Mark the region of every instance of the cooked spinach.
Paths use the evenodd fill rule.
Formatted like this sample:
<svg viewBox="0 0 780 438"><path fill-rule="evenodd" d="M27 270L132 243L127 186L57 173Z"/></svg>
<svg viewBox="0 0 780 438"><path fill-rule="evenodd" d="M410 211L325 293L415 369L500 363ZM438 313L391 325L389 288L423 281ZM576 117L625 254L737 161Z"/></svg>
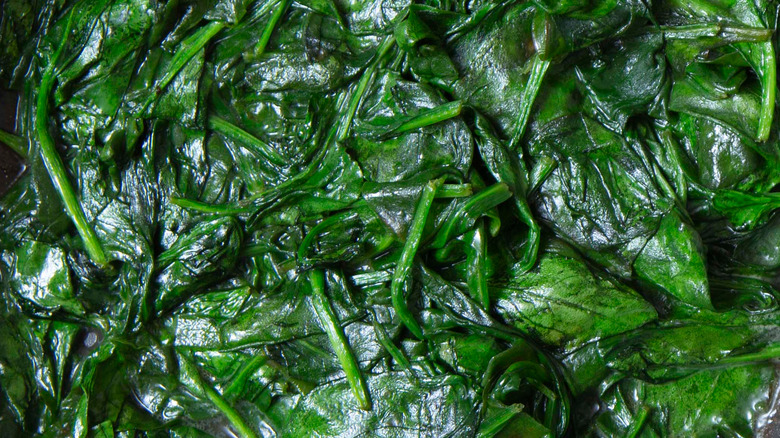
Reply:
<svg viewBox="0 0 780 438"><path fill-rule="evenodd" d="M780 340L780 123L777 119L777 3L768 1L584 0L547 1L427 0L6 0L0 4L0 370L0 435L7 437L307 437L740 437L777 435Z"/></svg>

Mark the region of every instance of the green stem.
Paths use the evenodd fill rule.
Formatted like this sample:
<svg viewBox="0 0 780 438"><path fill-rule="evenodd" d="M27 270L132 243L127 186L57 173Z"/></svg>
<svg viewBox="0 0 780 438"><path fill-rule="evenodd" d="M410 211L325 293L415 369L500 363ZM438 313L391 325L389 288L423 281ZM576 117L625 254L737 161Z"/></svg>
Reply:
<svg viewBox="0 0 780 438"><path fill-rule="evenodd" d="M500 432L513 420L522 413L522 409L515 409L516 404L508 409L500 411L497 415L489 417L480 423L479 429L476 438L492 438L499 435ZM486 410L486 407L481 408Z"/></svg>
<svg viewBox="0 0 780 438"><path fill-rule="evenodd" d="M652 369L673 369L694 370L711 368L714 366L738 366L753 363L757 363L780 358L780 344L774 344L760 351L756 352L723 357L723 358L705 362L677 364L662 364L653 366Z"/></svg>
<svg viewBox="0 0 780 438"><path fill-rule="evenodd" d="M212 402L217 409L223 413L241 438L257 438L257 436L254 432L244 421L238 412L213 388L205 382L201 381L201 386L208 399Z"/></svg>
<svg viewBox="0 0 780 438"><path fill-rule="evenodd" d="M625 437L627 438L636 438L641 432L649 416L650 409L646 407L642 407L639 413L639 417L634 421Z"/></svg>
<svg viewBox="0 0 780 438"><path fill-rule="evenodd" d="M771 37L773 32L768 29L762 28L742 27L724 26L720 24L692 24L694 25L671 26L663 26L646 29L646 33L654 33L658 32L663 33L665 38L670 39L686 39L709 38L717 38L726 39L732 42L740 41L747 42L751 42L768 41Z"/></svg>
<svg viewBox="0 0 780 438"><path fill-rule="evenodd" d="M262 155L265 159L278 166L283 166L286 164L285 159L267 144L248 132L218 117L210 116L208 120L208 128L213 130L229 138L242 143L249 147L252 151Z"/></svg>
<svg viewBox="0 0 780 438"><path fill-rule="evenodd" d="M538 255L538 251L540 243L541 231L540 227L534 218L526 199L515 196L515 203L520 220L528 226L528 231L527 244L524 248L523 254L521 258L519 267L521 272L526 272L531 270L536 263Z"/></svg>
<svg viewBox="0 0 780 438"><path fill-rule="evenodd" d="M309 231L300 243L297 254L299 263L306 260L306 254L308 249L311 245L315 238L319 235L322 230L326 229L334 224L344 222L358 215L352 211L343 211L345 212L338 213L322 220Z"/></svg>
<svg viewBox="0 0 780 438"><path fill-rule="evenodd" d="M261 354L256 355L238 371L235 377L223 392L223 397L227 399L238 395L245 386L248 379L262 366L268 361L268 357Z"/></svg>
<svg viewBox="0 0 780 438"><path fill-rule="evenodd" d="M467 282L470 294L487 311L490 307L489 292L487 282L487 239L484 221L481 221L477 228L471 232L468 241L470 248L467 252L467 263L468 277Z"/></svg>
<svg viewBox="0 0 780 438"><path fill-rule="evenodd" d="M277 5L261 35L261 36L254 49L254 55L257 59L263 54L275 28L286 10L291 0L280 0Z"/></svg>
<svg viewBox="0 0 780 438"><path fill-rule="evenodd" d="M444 182L441 178L427 183L421 194L405 244L396 266L391 283L391 293L392 303L400 319L409 330L419 339L425 339L421 328L408 308L404 292L406 279L410 272L414 258L418 250L430 209L439 186Z"/></svg>
<svg viewBox="0 0 780 438"><path fill-rule="evenodd" d="M375 272L370 272L358 274L352 276L352 282L357 286L376 285L392 280L392 274L387 271L373 271Z"/></svg>
<svg viewBox="0 0 780 438"><path fill-rule="evenodd" d="M772 42L767 42L762 45L764 74L761 75L762 93L762 103L757 138L760 141L765 141L769 138L775 107L776 90L777 86L776 82L777 60Z"/></svg>
<svg viewBox="0 0 780 438"><path fill-rule="evenodd" d="M350 97L349 103L347 109L344 113L344 117L341 121L336 132L336 139L341 142L346 138L359 105L371 79L381 59L395 43L395 38L391 35L386 37L380 46L374 58L361 76L353 93Z"/></svg>
<svg viewBox="0 0 780 438"><path fill-rule="evenodd" d="M280 253L280 250L271 244L266 242L259 242L252 244L248 244L242 247L241 254L240 252L241 257L255 257L262 256L269 253Z"/></svg>
<svg viewBox="0 0 780 438"><path fill-rule="evenodd" d="M532 107L540 88L546 73L550 64L550 60L542 60L537 54L534 58L530 75L527 83L521 94L518 122L509 146L509 150L515 150L524 134Z"/></svg>
<svg viewBox="0 0 780 438"><path fill-rule="evenodd" d="M470 196L473 194L472 184L465 183L467 184L444 184L440 186L436 193L436 199L445 198L460 198Z"/></svg>
<svg viewBox="0 0 780 438"><path fill-rule="evenodd" d="M380 343L390 355L402 368L410 377L415 378L415 374L411 367L411 363L404 353L396 346L384 328L377 322L375 316L372 321L375 333Z"/></svg>
<svg viewBox="0 0 780 438"><path fill-rule="evenodd" d="M557 166L558 162L549 157L541 156L537 161L537 162L532 169L531 174L531 184L528 193L532 193L539 189L546 179Z"/></svg>
<svg viewBox="0 0 780 438"><path fill-rule="evenodd" d="M544 423L546 427L550 430L556 430L555 424L561 419L560 416L559 406L560 402L558 398L545 385L541 385L541 387L545 388L548 394L546 394L548 400L545 408L544 417ZM540 389L540 386L535 388ZM544 393L546 391L539 391Z"/></svg>
<svg viewBox="0 0 780 438"><path fill-rule="evenodd" d="M179 357L179 364L183 373L189 377L189 381L197 387L209 400L228 420L235 429L239 437L244 438L258 438L254 432L244 421L240 415L225 399L225 398L214 389L209 382L202 378L199 370L192 357L188 352L184 351Z"/></svg>
<svg viewBox="0 0 780 438"><path fill-rule="evenodd" d="M460 115L463 106L461 101L453 101L430 109L423 112L417 116L405 122L395 129L395 133L401 133L413 130L438 123Z"/></svg>
<svg viewBox="0 0 780 438"><path fill-rule="evenodd" d="M27 158L28 154L28 148L25 139L0 129L0 142L6 145L22 158Z"/></svg>
<svg viewBox="0 0 780 438"><path fill-rule="evenodd" d="M232 215L234 215L251 212L251 209L243 207L238 207L227 205L220 205L210 204L199 201L176 197L171 197L170 200L171 203L180 207L206 213Z"/></svg>
<svg viewBox="0 0 780 438"><path fill-rule="evenodd" d="M433 248L443 248L447 242L456 236L465 232L473 225L475 221L489 210L511 198L512 194L508 187L505 183L497 183L474 195L464 202L441 226L432 243Z"/></svg>
<svg viewBox="0 0 780 438"><path fill-rule="evenodd" d="M194 33L180 43L180 48L174 55L164 75L156 85L155 93L145 102L142 111L145 112L151 104L164 90L186 64L220 31L226 26L224 22L212 21L201 27Z"/></svg>
<svg viewBox="0 0 780 438"><path fill-rule="evenodd" d="M356 359L349 345L348 341L325 293L324 273L320 270L312 270L309 275L312 292L312 300L314 308L329 339L332 347L346 375L348 382L360 408L366 410L371 410L371 402L369 392L361 373Z"/></svg>
<svg viewBox="0 0 780 438"><path fill-rule="evenodd" d="M716 364L721 365L744 364L754 362L759 362L773 359L780 358L780 344L776 344L768 347L761 351L757 352L725 357L717 361Z"/></svg>
<svg viewBox="0 0 780 438"><path fill-rule="evenodd" d="M55 142L48 129L48 122L50 115L50 97L54 84L54 66L62 51L70 31L73 14L71 12L64 38L54 55L51 62L43 74L38 92L36 103L35 129L41 152L41 157L54 186L64 204L66 212L73 222L81 238L90 257L97 265L104 266L107 262L107 258L99 240L94 230L89 223L82 207L71 184L64 164L56 148Z"/></svg>

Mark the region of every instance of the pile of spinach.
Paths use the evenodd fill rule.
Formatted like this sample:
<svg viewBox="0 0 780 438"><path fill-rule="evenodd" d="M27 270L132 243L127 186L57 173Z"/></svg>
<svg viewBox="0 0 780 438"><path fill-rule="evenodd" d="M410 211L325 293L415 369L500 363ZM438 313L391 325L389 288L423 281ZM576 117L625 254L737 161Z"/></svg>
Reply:
<svg viewBox="0 0 780 438"><path fill-rule="evenodd" d="M780 357L780 213L780 154L776 95L777 3L764 0L533 0L5 0L0 6L0 76L4 111L17 106L0 138L25 164L22 174L4 157L0 209L0 435L7 437L202 437L558 437L775 436L778 373L771 360Z"/></svg>

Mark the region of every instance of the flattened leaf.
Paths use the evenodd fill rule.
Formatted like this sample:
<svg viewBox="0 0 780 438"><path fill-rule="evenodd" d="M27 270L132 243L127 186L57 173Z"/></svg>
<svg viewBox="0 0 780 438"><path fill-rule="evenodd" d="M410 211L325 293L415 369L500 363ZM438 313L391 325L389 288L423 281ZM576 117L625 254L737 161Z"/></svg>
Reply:
<svg viewBox="0 0 780 438"><path fill-rule="evenodd" d="M647 243L637 257L634 263L634 269L640 279L647 281L686 304L705 309L712 309L709 292L706 262L703 245L697 232L688 224L683 221L677 213L672 212L662 220L656 233Z"/></svg>
<svg viewBox="0 0 780 438"><path fill-rule="evenodd" d="M507 281L494 281L491 285L491 294L496 303L496 311L505 321L546 344L570 350L594 340L615 335L633 330L657 319L656 310L634 291L607 277L592 273L583 260L562 243L548 243L544 248L537 268L523 275L514 274L510 268Z"/></svg>
<svg viewBox="0 0 780 438"><path fill-rule="evenodd" d="M777 375L773 365L751 365L701 371L678 381L661 384L652 384L636 379L627 379L611 387L604 395L604 406L614 407L612 411L606 410L597 418L597 430L603 434L617 436L628 433L639 419L641 411L648 411L640 436L692 436L713 437L728 434L732 436L752 436L756 420L768 405L771 397L768 387Z"/></svg>
<svg viewBox="0 0 780 438"><path fill-rule="evenodd" d="M409 121L431 109L447 104L446 100L428 86L405 80L397 73L384 72L375 81L375 88L367 91L355 120L354 131L356 135L348 141L348 148L355 156L368 180L376 182L392 182L402 180L432 168L448 167L464 174L471 165L473 149L471 134L464 122L457 117L405 132L395 131Z"/></svg>
<svg viewBox="0 0 780 438"><path fill-rule="evenodd" d="M462 99L490 118L497 126L499 133L505 136L511 136L519 117L519 102L526 84L530 67L529 61L534 53L531 28L534 9L526 3L508 8L499 6L489 13L480 26L460 35L451 45L453 54L452 59L461 78L455 83L454 93L457 98Z"/></svg>
<svg viewBox="0 0 780 438"><path fill-rule="evenodd" d="M664 84L666 65L662 51L663 41L661 34L647 34L642 36L609 41L597 47L598 55L588 59L588 64L578 67L577 71L596 111L606 119L608 124L621 131L629 117L635 114L647 113L653 102L659 98Z"/></svg>
<svg viewBox="0 0 780 438"><path fill-rule="evenodd" d="M636 149L642 146L629 143L593 120L583 116L571 116L554 120L541 129L539 137L533 140L530 153L532 157L550 157L559 164L541 186L535 206L538 214L555 232L589 257L606 266L610 271L628 277L632 261L656 231L663 217L671 209L672 201L666 198L657 186L651 170Z"/></svg>
<svg viewBox="0 0 780 438"><path fill-rule="evenodd" d="M367 385L371 389L375 407L370 412L359 409L345 381L335 382L319 387L305 396L280 401L268 415L281 427L280 434L284 436L356 438L367 435L386 438L397 438L427 436L463 436L473 432L476 428L477 413L474 408L477 396L460 376L448 375L411 381L406 374L390 372L367 378Z"/></svg>
<svg viewBox="0 0 780 438"><path fill-rule="evenodd" d="M672 125L673 130L692 165L688 177L710 189L768 190L771 185L778 180L780 171L770 164L775 162L771 150L758 145L748 137L740 135L739 131L712 119L684 114L680 114L678 123Z"/></svg>
<svg viewBox="0 0 780 438"><path fill-rule="evenodd" d="M45 309L52 310L62 309L75 314L83 314L83 309L73 292L73 288L66 253L61 249L41 242L27 241L20 250L16 262L16 274L12 283L17 293L23 298Z"/></svg>

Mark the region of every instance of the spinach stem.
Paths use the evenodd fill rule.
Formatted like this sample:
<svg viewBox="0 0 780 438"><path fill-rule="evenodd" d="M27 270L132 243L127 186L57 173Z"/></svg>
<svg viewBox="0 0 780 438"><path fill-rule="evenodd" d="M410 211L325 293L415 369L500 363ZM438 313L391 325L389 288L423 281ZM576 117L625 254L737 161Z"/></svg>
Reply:
<svg viewBox="0 0 780 438"><path fill-rule="evenodd" d="M324 219L314 226L305 236L302 240L297 252L299 264L300 263L306 260L306 254L308 249L311 245L315 238L319 235L322 230L326 229L334 224L335 224L344 222L358 215L352 211L343 211L345 212L338 213Z"/></svg>
<svg viewBox="0 0 780 438"><path fill-rule="evenodd" d="M44 71L38 91L35 114L35 128L44 165L58 194L63 202L66 212L73 222L80 236L91 259L98 265L103 266L107 264L107 257L94 230L88 221L69 179L66 168L56 148L55 142L48 129L48 123L50 115L50 95L54 86L54 67L63 50L69 35L73 16L71 11L63 38L49 65Z"/></svg>
<svg viewBox="0 0 780 438"><path fill-rule="evenodd" d="M180 207L206 213L222 214L231 215L246 213L250 212L251 210L247 208L224 205L209 204L204 202L177 197L171 197L170 200L171 203Z"/></svg>
<svg viewBox="0 0 780 438"><path fill-rule="evenodd" d="M543 60L537 53L532 62L531 73L525 87L522 92L520 99L520 105L518 121L515 131L510 142L509 149L512 151L517 148L525 132L530 113L537 95L550 64L550 60Z"/></svg>
<svg viewBox="0 0 780 438"><path fill-rule="evenodd" d="M762 44L762 58L764 70L763 75L760 75L762 88L761 110L757 138L760 141L766 141L769 137L775 108L776 88L777 88L776 79L777 63L776 56L772 42L769 41Z"/></svg>
<svg viewBox="0 0 780 438"><path fill-rule="evenodd" d="M694 24L692 25L668 26L652 27L643 31L647 33L663 33L664 37L668 39L682 39L713 38L718 37L730 40L734 42L738 41L749 42L769 41L773 33L771 30L763 28L744 27L724 26L720 24Z"/></svg>
<svg viewBox="0 0 780 438"><path fill-rule="evenodd" d="M183 40L180 45L181 47L174 55L169 64L167 70L156 86L155 93L153 93L143 105L142 112L145 112L148 108L164 90L186 64L220 31L226 26L224 22L212 21L201 27L190 36Z"/></svg>
<svg viewBox="0 0 780 438"><path fill-rule="evenodd" d="M650 411L648 407L643 407L640 411L637 419L633 423L627 433L626 438L636 438L640 434L644 427L649 416Z"/></svg>
<svg viewBox="0 0 780 438"><path fill-rule="evenodd" d="M774 344L758 352L725 357L717 361L716 364L720 365L741 364L763 361L780 358L780 344Z"/></svg>
<svg viewBox="0 0 780 438"><path fill-rule="evenodd" d="M473 194L473 189L471 184L467 183L463 184L445 184L441 185L437 191L435 196L437 199L444 198L458 198L470 196Z"/></svg>
<svg viewBox="0 0 780 438"><path fill-rule="evenodd" d="M457 217L460 220L469 218L476 219L490 209L512 197L512 194L507 184L500 182L494 184L478 193L467 200L459 210Z"/></svg>
<svg viewBox="0 0 780 438"><path fill-rule="evenodd" d="M268 357L262 354L256 355L237 372L235 377L223 392L223 397L227 399L238 395L245 386L248 379L262 366L268 361Z"/></svg>
<svg viewBox="0 0 780 438"><path fill-rule="evenodd" d="M467 228L471 225L481 216L491 209L511 198L512 194L508 186L504 183L496 183L474 195L464 202L441 226L433 241L432 246L436 248L442 248L452 238L465 232Z"/></svg>
<svg viewBox="0 0 780 438"><path fill-rule="evenodd" d="M249 147L252 151L259 154L272 163L278 166L285 166L285 159L267 144L248 132L219 117L210 116L207 123L209 128L233 140L238 141Z"/></svg>
<svg viewBox="0 0 780 438"><path fill-rule="evenodd" d="M438 123L460 115L463 107L462 101L453 101L424 111L417 116L405 122L395 129L395 133L401 133L413 130Z"/></svg>
<svg viewBox="0 0 780 438"><path fill-rule="evenodd" d="M28 154L28 148L25 139L0 129L0 142L6 145L22 158L27 158Z"/></svg>
<svg viewBox="0 0 780 438"><path fill-rule="evenodd" d="M530 186L528 193L532 193L540 188L544 182L551 173L558 165L557 161L549 157L541 157L537 161L536 165L532 168Z"/></svg>
<svg viewBox="0 0 780 438"><path fill-rule="evenodd" d="M521 414L522 410L513 407L518 406L514 404L512 408L501 411L496 415L491 417L485 418L480 424L479 430L475 438L491 438L497 436L508 424L511 421ZM481 408L486 410L486 407Z"/></svg>
<svg viewBox="0 0 780 438"><path fill-rule="evenodd" d="M341 141L346 139L354 117L364 94L369 84L380 61L389 50L395 43L395 37L391 35L385 38L378 49L375 56L369 65L363 72L352 95L350 96L348 106L340 123L336 132L336 140Z"/></svg>
<svg viewBox="0 0 780 438"><path fill-rule="evenodd" d="M274 30L287 8L291 0L280 0L278 3L261 35L261 36L254 49L254 56L257 58L263 54L272 35Z"/></svg>
<svg viewBox="0 0 780 438"><path fill-rule="evenodd" d="M309 276L312 292L312 300L314 308L329 339L332 347L346 375L348 382L360 408L364 410L370 410L372 405L369 392L360 370L355 356L350 347L345 334L325 293L324 274L320 269L310 271Z"/></svg>
<svg viewBox="0 0 780 438"><path fill-rule="evenodd" d="M201 376L200 372L191 355L187 352L183 352L179 357L181 370L190 377L191 381L206 397L227 419L234 428L239 437L244 438L258 438L255 433L245 422L239 413L227 402L223 396L212 387L210 383Z"/></svg>
<svg viewBox="0 0 780 438"><path fill-rule="evenodd" d="M411 363L404 353L395 345L383 326L376 321L375 315L372 319L374 330L380 343L390 355L412 379L417 378L411 367Z"/></svg>
<svg viewBox="0 0 780 438"><path fill-rule="evenodd" d="M238 412L213 388L208 383L201 381L201 386L206 396L225 416L231 424L235 427L236 431L241 438L257 438L257 436L254 432L244 421Z"/></svg>
<svg viewBox="0 0 780 438"><path fill-rule="evenodd" d="M391 293L392 303L400 319L409 330L418 338L422 340L424 336L421 328L408 308L404 292L406 280L411 270L412 264L420 244L425 226L436 192L443 182L443 178L429 181L423 190L415 212L409 232L391 281Z"/></svg>
<svg viewBox="0 0 780 438"><path fill-rule="evenodd" d="M357 274L352 276L352 282L357 286L376 285L392 280L392 273L385 271L372 271L374 272L369 272Z"/></svg>
<svg viewBox="0 0 780 438"><path fill-rule="evenodd" d="M780 344L773 344L760 351L724 357L713 361L679 364L660 365L652 367L660 369L668 368L687 369L699 369L710 368L714 366L719 366L742 365L761 362L770 360L780 358Z"/></svg>
<svg viewBox="0 0 780 438"><path fill-rule="evenodd" d="M541 385L541 387L545 388L549 394L546 394L547 398L547 405L545 408L544 418L545 416L544 422L545 426L550 430L555 430L555 425L559 419L559 400L557 396L548 389L545 385ZM537 389L540 389L540 392L544 393L545 391L541 390L538 386Z"/></svg>
<svg viewBox="0 0 780 438"><path fill-rule="evenodd" d="M280 253L281 251L270 243L266 242L257 242L245 245L241 251L241 257L255 257L262 256L269 253Z"/></svg>
<svg viewBox="0 0 780 438"><path fill-rule="evenodd" d="M523 253L521 257L519 268L522 272L526 272L532 269L535 264L536 264L541 234L541 228L534 218L529 205L526 199L519 196L515 196L515 206L520 219L528 228L528 232L527 243L524 247Z"/></svg>
<svg viewBox="0 0 780 438"><path fill-rule="evenodd" d="M485 310L489 310L490 302L486 271L487 269L487 236L484 221L482 219L476 229L471 232L468 240L471 250L467 252L467 267L469 276L467 280L470 294L476 301L480 303Z"/></svg>

